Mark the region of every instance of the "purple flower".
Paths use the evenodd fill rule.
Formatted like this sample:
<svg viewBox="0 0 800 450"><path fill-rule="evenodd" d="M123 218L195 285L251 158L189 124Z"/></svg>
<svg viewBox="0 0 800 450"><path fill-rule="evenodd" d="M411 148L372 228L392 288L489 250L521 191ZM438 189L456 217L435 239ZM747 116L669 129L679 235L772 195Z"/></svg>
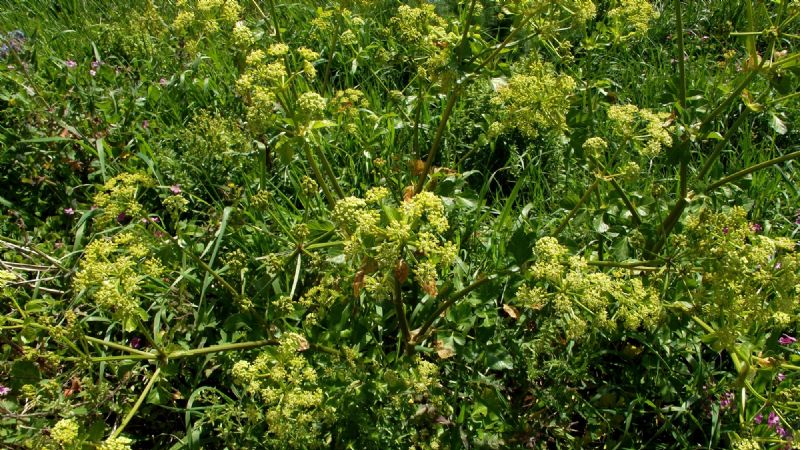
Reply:
<svg viewBox="0 0 800 450"><path fill-rule="evenodd" d="M786 377L784 373L778 373L776 377L777 381L780 382L784 381Z"/></svg>
<svg viewBox="0 0 800 450"><path fill-rule="evenodd" d="M147 120L143 120L142 124L142 128L147 129L149 128L149 121Z"/></svg>
<svg viewBox="0 0 800 450"><path fill-rule="evenodd" d="M780 421L780 419L774 411L770 412L770 413L768 417L767 424L769 427L773 428L779 425Z"/></svg>
<svg viewBox="0 0 800 450"><path fill-rule="evenodd" d="M179 184L174 184L176 185L173 185L169 188L172 193L176 195L181 193L182 192L181 188Z"/></svg>
<svg viewBox="0 0 800 450"><path fill-rule="evenodd" d="M781 437L786 437L788 433L786 431L782 426L778 426L775 428L775 432Z"/></svg>
<svg viewBox="0 0 800 450"><path fill-rule="evenodd" d="M723 234L727 234L729 233L729 229L726 225L726 227L724 227L722 231L723 231Z"/></svg>
<svg viewBox="0 0 800 450"><path fill-rule="evenodd" d="M69 60L65 61L66 68L72 69L76 67L77 65L77 63L73 60Z"/></svg>
<svg viewBox="0 0 800 450"><path fill-rule="evenodd" d="M96 76L96 71L94 69L90 69L92 70L89 70L89 74L93 77Z"/></svg>
<svg viewBox="0 0 800 450"><path fill-rule="evenodd" d="M756 223L752 223L754 224L751 224L751 230L755 233L761 232L763 229L763 228L760 224Z"/></svg>
<svg viewBox="0 0 800 450"><path fill-rule="evenodd" d="M100 62L95 60L95 61L92 62L91 65L93 69L97 69L100 65L101 64Z"/></svg>
<svg viewBox="0 0 800 450"><path fill-rule="evenodd" d="M759 424L761 424L763 420L763 414L759 413L753 419L754 423Z"/></svg>
<svg viewBox="0 0 800 450"><path fill-rule="evenodd" d="M722 409L726 409L730 407L733 403L735 396L732 392L726 392L722 397L720 400L720 408Z"/></svg>
<svg viewBox="0 0 800 450"><path fill-rule="evenodd" d="M168 81L167 79L162 77L159 81L159 83L162 87L166 87L168 85Z"/></svg>
<svg viewBox="0 0 800 450"><path fill-rule="evenodd" d="M132 348L136 349L140 348L141 344L141 340L139 337L135 337L130 340L130 344Z"/></svg>
<svg viewBox="0 0 800 450"><path fill-rule="evenodd" d="M776 262L774 266L774 269L778 270L782 268L782 266L781 262Z"/></svg>
<svg viewBox="0 0 800 450"><path fill-rule="evenodd" d="M70 207L71 208L65 208L63 211L66 215L71 216L73 216L75 213L74 209Z"/></svg>
<svg viewBox="0 0 800 450"><path fill-rule="evenodd" d="M796 342L797 340L795 337L789 336L785 334L779 338L778 343L782 345L790 345Z"/></svg>
<svg viewBox="0 0 800 450"><path fill-rule="evenodd" d="M3 385L0 385L0 396L4 396L8 394L11 390L10 388Z"/></svg>

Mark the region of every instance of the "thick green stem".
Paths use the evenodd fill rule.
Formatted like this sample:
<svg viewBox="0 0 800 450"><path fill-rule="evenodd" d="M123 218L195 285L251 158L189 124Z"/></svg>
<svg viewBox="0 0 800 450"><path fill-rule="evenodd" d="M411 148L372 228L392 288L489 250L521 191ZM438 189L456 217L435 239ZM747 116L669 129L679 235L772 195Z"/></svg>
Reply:
<svg viewBox="0 0 800 450"><path fill-rule="evenodd" d="M410 354L412 352L413 348L412 340L407 317L406 318L405 308L402 299L402 293L400 283L396 276L394 277L393 302L403 338L403 344L402 346L405 352Z"/></svg>
<svg viewBox="0 0 800 450"><path fill-rule="evenodd" d="M588 261L587 264L591 266L604 267L634 269L650 270L659 268L664 265L664 261L658 260L650 260L646 261L619 262L611 261Z"/></svg>
<svg viewBox="0 0 800 450"><path fill-rule="evenodd" d="M415 194L420 193L424 187L431 168L440 147L446 125L454 107L461 93L466 86L469 80L476 78L467 76L456 85L451 93L436 132L422 172L415 187ZM525 17L517 28L513 29L502 43L486 58L482 62L474 71L475 74L480 74L483 69L501 53L503 49L509 45L518 32L526 26L532 15ZM467 34L465 29L464 39L466 39Z"/></svg>
<svg viewBox="0 0 800 450"><path fill-rule="evenodd" d="M327 185L326 181L317 165L311 150L307 142L304 145L304 150L306 158L318 183L322 189L325 196L331 208L337 203L334 196Z"/></svg>
<svg viewBox="0 0 800 450"><path fill-rule="evenodd" d="M676 33L678 49L678 57L677 57L679 73L678 87L679 103L682 108L685 108L686 104L686 82L685 61L684 32L682 14L681 0L674 0L675 15L676 23Z"/></svg>
<svg viewBox="0 0 800 450"><path fill-rule="evenodd" d="M428 175L440 147L447 122L458 99L462 84L458 84L453 90L450 95L441 119L437 128L431 148L429 152L422 172L415 187L415 194L420 193L423 189L427 180Z"/></svg>
<svg viewBox="0 0 800 450"><path fill-rule="evenodd" d="M707 193L712 191L719 187L734 181L754 172L783 162L795 159L800 158L800 151L796 151L783 156L766 161L752 166L742 170L723 178L707 187L704 191Z"/></svg>
<svg viewBox="0 0 800 450"><path fill-rule="evenodd" d="M412 339L412 343L416 344L423 341L427 333L436 320L448 310L455 303L483 285L502 276L515 272L517 269L510 269L488 276L482 276L465 288L455 293L446 300L442 302L438 308L431 314L423 324L415 333Z"/></svg>
<svg viewBox="0 0 800 450"><path fill-rule="evenodd" d="M555 231L554 230L553 236L556 237L565 229L571 219L576 215L578 211L588 200L591 195L597 188L599 184L600 178L596 178L575 206L565 218L561 222Z"/></svg>
<svg viewBox="0 0 800 450"><path fill-rule="evenodd" d="M134 355L138 355L144 357L147 359L155 355L154 354L138 350L128 346L99 339L89 336L83 336L87 341L104 346L129 353Z"/></svg>
<svg viewBox="0 0 800 450"><path fill-rule="evenodd" d="M339 199L341 199L345 197L344 193L341 187L329 161L324 152L320 146L315 146L316 150L321 162L322 167L329 179Z"/></svg>
<svg viewBox="0 0 800 450"><path fill-rule="evenodd" d="M685 197L681 197L676 203L674 207L662 224L660 224L656 232L657 240L653 246L649 249L649 253L656 256L665 243L667 238L680 218L684 210L689 205L689 199Z"/></svg>
<svg viewBox="0 0 800 450"><path fill-rule="evenodd" d="M117 438L135 415L141 406L160 375L161 369L159 366L154 372L145 388L131 409L125 417L118 428L110 436L111 439Z"/></svg>
<svg viewBox="0 0 800 450"><path fill-rule="evenodd" d="M167 355L167 359L177 359L187 357L233 350L243 350L261 347L269 345L276 345L278 341L272 340L260 340L258 341L253 341L238 343L216 345L207 347L189 350L181 350L173 352Z"/></svg>
<svg viewBox="0 0 800 450"><path fill-rule="evenodd" d="M697 179L702 180L708 173L720 155L722 151L732 138L733 135L749 115L750 109L747 108L742 111L734 122L727 131L723 137L723 139L716 144L712 152L708 157L702 168L697 175Z"/></svg>

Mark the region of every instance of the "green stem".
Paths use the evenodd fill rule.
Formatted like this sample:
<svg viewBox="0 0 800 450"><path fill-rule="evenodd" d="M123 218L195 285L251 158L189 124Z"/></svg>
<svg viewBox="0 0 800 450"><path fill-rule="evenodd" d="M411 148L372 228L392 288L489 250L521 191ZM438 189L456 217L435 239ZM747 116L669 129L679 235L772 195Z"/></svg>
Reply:
<svg viewBox="0 0 800 450"><path fill-rule="evenodd" d="M432 313L414 335L412 341L413 344L419 343L423 341L428 331L438 318L442 315L455 303L483 285L502 276L515 272L517 269L508 269L489 276L480 277L470 285L455 293L446 300L442 302L438 308Z"/></svg>
<svg viewBox="0 0 800 450"><path fill-rule="evenodd" d="M400 283L395 275L393 278L393 302L403 338L402 346L405 352L409 354L413 351L413 347L412 340L407 317L406 316L404 305L402 299L402 293Z"/></svg>
<svg viewBox="0 0 800 450"><path fill-rule="evenodd" d="M138 350L131 347L99 339L89 336L83 336L86 340L93 343L129 353L134 355L138 355L148 357L148 358L154 355L154 354Z"/></svg>
<svg viewBox="0 0 800 450"><path fill-rule="evenodd" d="M432 144L422 172L415 187L415 194L420 193L424 187L432 165L439 150L448 119L451 116L452 110L461 93L471 79L476 78L467 76L460 82L458 82L451 93L439 124ZM532 14L524 18L518 27L513 29L502 43L474 70L473 74L478 74L508 46L519 31L523 29L532 18ZM466 38L466 29L463 37Z"/></svg>
<svg viewBox="0 0 800 450"><path fill-rule="evenodd" d="M559 236L566 227L571 219L576 215L578 211L586 202L594 191L599 185L600 178L595 178L594 182L592 183L576 205L570 212L561 222L553 234L554 237Z"/></svg>
<svg viewBox="0 0 800 450"><path fill-rule="evenodd" d="M339 199L345 198L345 194L340 186L337 178L328 159L320 146L315 146L316 151L321 161L322 167L326 174L330 180Z"/></svg>
<svg viewBox="0 0 800 450"><path fill-rule="evenodd" d="M800 151L796 151L752 166L725 177L714 183L705 189L706 193L710 192L721 186L741 178L756 171L790 160L800 158Z"/></svg>
<svg viewBox="0 0 800 450"><path fill-rule="evenodd" d="M681 0L674 0L675 15L676 23L676 31L678 50L678 57L677 57L679 73L679 83L678 87L679 99L679 103L682 108L686 108L686 80L685 63L684 59L685 55L684 38L684 32L682 15Z"/></svg>
<svg viewBox="0 0 800 450"><path fill-rule="evenodd" d="M88 359L92 362L123 361L134 360L158 360L158 354L149 354L148 356L142 355L118 355L112 356L92 357ZM74 362L87 360L83 357L66 357L61 360Z"/></svg>
<svg viewBox="0 0 800 450"><path fill-rule="evenodd" d="M276 38L279 43L282 40L281 37L278 20L274 3L274 0L268 0L268 6L270 9L270 14L272 17L276 33ZM257 2L254 0L252 2L256 7L263 17L266 19L266 15L264 15L263 11L259 8Z"/></svg>
<svg viewBox="0 0 800 450"><path fill-rule="evenodd" d="M635 226L638 227L642 222L641 218L636 209L625 192L616 180L608 172L603 164L596 158L588 154L588 158L596 165L600 168L603 173L607 176L606 179L620 196L627 209L628 209L632 216Z"/></svg>
<svg viewBox="0 0 800 450"><path fill-rule="evenodd" d="M649 260L647 261L619 262L611 261L588 261L587 264L591 266L602 267L637 269L655 269L660 267L663 265L663 261L659 260Z"/></svg>
<svg viewBox="0 0 800 450"><path fill-rule="evenodd" d="M731 103L737 99L759 72L766 60L767 59L762 59L762 61L758 68L751 70L735 89L726 99L704 118L699 127L700 133L705 133L713 120L725 110Z"/></svg>
<svg viewBox="0 0 800 450"><path fill-rule="evenodd" d="M461 89L462 84L457 84L450 95L441 119L437 128L431 148L429 152L422 172L415 187L415 194L420 193L423 189L433 163L440 147L447 122L458 99Z"/></svg>
<svg viewBox="0 0 800 450"><path fill-rule="evenodd" d="M331 208L335 205L336 201L321 172L317 165L312 153L310 147L307 142L304 142L304 150L306 158L318 183L322 189Z"/></svg>
<svg viewBox="0 0 800 450"><path fill-rule="evenodd" d="M649 249L649 253L656 256L665 243L667 238L680 218L684 210L689 205L689 200L685 197L681 197L676 203L673 209L664 221L657 229L656 234L658 239L653 246Z"/></svg>
<svg viewBox="0 0 800 450"><path fill-rule="evenodd" d="M113 439L118 437L134 416L136 414L146 398L159 376L161 371L159 366L154 372L145 388L131 409L125 417L119 427L111 434L110 439Z"/></svg>
<svg viewBox="0 0 800 450"><path fill-rule="evenodd" d="M702 168L697 175L697 179L703 179L708 173L720 155L726 144L728 144L736 131L742 124L749 114L750 110L749 108L745 108L740 114L724 135L722 140L715 145L714 149L707 159Z"/></svg>
<svg viewBox="0 0 800 450"><path fill-rule="evenodd" d="M261 347L269 345L276 345L278 341L272 340L260 340L258 341L253 341L238 343L216 345L207 347L189 350L181 350L173 352L167 355L167 359L177 359L187 357L233 350L243 350Z"/></svg>

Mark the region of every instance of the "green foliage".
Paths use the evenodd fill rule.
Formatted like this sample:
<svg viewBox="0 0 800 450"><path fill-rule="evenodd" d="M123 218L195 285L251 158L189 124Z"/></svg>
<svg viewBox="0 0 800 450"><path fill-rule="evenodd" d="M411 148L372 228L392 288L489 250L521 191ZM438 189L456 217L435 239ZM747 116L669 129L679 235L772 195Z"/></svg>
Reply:
<svg viewBox="0 0 800 450"><path fill-rule="evenodd" d="M11 2L0 11L0 305L0 447L37 449L226 448L442 449L447 448L790 448L800 425L798 329L800 292L798 130L798 1L759 2L608 0L267 1L203 0L113 2L32 0Z"/></svg>

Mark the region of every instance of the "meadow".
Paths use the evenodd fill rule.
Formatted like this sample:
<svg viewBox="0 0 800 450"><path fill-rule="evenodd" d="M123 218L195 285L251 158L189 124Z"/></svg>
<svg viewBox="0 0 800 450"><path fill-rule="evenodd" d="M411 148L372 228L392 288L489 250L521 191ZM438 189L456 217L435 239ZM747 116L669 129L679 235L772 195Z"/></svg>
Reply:
<svg viewBox="0 0 800 450"><path fill-rule="evenodd" d="M19 449L602 449L800 449L800 331L800 0L0 0L0 448Z"/></svg>

